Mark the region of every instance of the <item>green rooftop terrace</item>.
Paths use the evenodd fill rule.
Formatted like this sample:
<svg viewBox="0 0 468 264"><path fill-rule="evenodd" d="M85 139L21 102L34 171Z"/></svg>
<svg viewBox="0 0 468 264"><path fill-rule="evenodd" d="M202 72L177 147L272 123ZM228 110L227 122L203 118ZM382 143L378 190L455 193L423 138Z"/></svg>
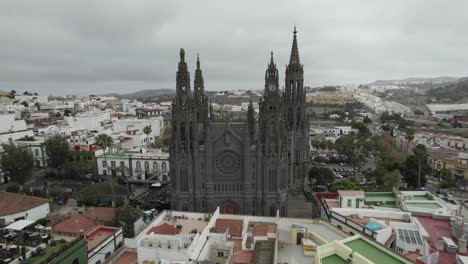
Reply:
<svg viewBox="0 0 468 264"><path fill-rule="evenodd" d="M365 192L365 203L368 205L382 206L391 207L396 207L396 198L393 192Z"/></svg>
<svg viewBox="0 0 468 264"><path fill-rule="evenodd" d="M406 206L422 208L429 209L439 209L443 207L436 202L423 203L411 202L405 202L405 204Z"/></svg>
<svg viewBox="0 0 468 264"><path fill-rule="evenodd" d="M354 253L357 252L371 261L378 264L402 264L406 263L402 261L384 251L377 247L369 243L363 239L359 238L345 243L345 245L352 249ZM331 263L333 262L328 262Z"/></svg>
<svg viewBox="0 0 468 264"><path fill-rule="evenodd" d="M329 256L322 259L322 264L340 264L345 263L344 259L343 259L339 256L335 254L330 256Z"/></svg>

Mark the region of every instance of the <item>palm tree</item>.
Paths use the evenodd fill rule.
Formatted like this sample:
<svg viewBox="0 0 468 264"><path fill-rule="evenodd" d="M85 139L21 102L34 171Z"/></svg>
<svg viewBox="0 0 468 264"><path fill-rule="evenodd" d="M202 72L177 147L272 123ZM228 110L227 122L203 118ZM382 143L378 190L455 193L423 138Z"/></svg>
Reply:
<svg viewBox="0 0 468 264"><path fill-rule="evenodd" d="M146 134L147 138L147 146L149 146L149 138L148 140L149 135L152 131L151 126L145 126L143 130L143 133Z"/></svg>
<svg viewBox="0 0 468 264"><path fill-rule="evenodd" d="M100 146L103 150L104 157L105 161L105 166L104 166L107 172L108 163L107 160L106 151L107 147L109 147L113 142L112 138L109 135L105 134L99 134L99 135L95 137L96 144ZM108 173L109 177L111 190L112 194L112 206L115 207L115 195L111 173Z"/></svg>
<svg viewBox="0 0 468 264"><path fill-rule="evenodd" d="M410 142L414 139L414 130L412 129L408 129L405 131L406 133L405 139L407 140L406 159L408 156L410 146Z"/></svg>

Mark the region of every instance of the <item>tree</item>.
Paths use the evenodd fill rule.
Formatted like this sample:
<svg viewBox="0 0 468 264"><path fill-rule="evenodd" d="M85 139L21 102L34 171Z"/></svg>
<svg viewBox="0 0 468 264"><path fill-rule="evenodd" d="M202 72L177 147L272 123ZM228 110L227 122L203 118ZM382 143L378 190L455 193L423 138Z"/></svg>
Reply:
<svg viewBox="0 0 468 264"><path fill-rule="evenodd" d="M64 112L64 116L69 117L71 115L72 111L69 109L65 109Z"/></svg>
<svg viewBox="0 0 468 264"><path fill-rule="evenodd" d="M453 128L462 128L463 127L461 122L460 122L456 120L453 122Z"/></svg>
<svg viewBox="0 0 468 264"><path fill-rule="evenodd" d="M17 90L12 89L14 90L11 90L9 94L12 99L14 99L17 92L15 91Z"/></svg>
<svg viewBox="0 0 468 264"><path fill-rule="evenodd" d="M399 187L400 184L402 180L402 177L399 171L398 170L394 170L391 172L386 172L383 178L383 190L386 191L391 191L393 187Z"/></svg>
<svg viewBox="0 0 468 264"><path fill-rule="evenodd" d="M358 189L358 188L355 183L348 179L346 180L335 182L329 185L328 188L329 192L336 192L339 190L354 190Z"/></svg>
<svg viewBox="0 0 468 264"><path fill-rule="evenodd" d="M424 145L418 144L414 150L412 155L409 156L406 160L405 169L406 173L404 178L408 185L413 188L419 188L425 185L426 181L426 175L430 173L430 168L427 161L429 155L428 154L426 149Z"/></svg>
<svg viewBox="0 0 468 264"><path fill-rule="evenodd" d="M440 182L440 188L444 189L448 188L452 188L455 187L456 183L456 178L451 172L451 171L445 168L444 168L439 171Z"/></svg>
<svg viewBox="0 0 468 264"><path fill-rule="evenodd" d="M334 175L332 171L330 169L321 167L312 167L309 171L309 179L310 181L313 186L320 185L325 185L325 186L333 182L334 180Z"/></svg>
<svg viewBox="0 0 468 264"><path fill-rule="evenodd" d="M41 107L39 102L36 102L34 105L37 109L39 112L41 109Z"/></svg>
<svg viewBox="0 0 468 264"><path fill-rule="evenodd" d="M147 138L147 146L149 146L149 135L152 131L151 126L145 126L143 130L143 133L146 134Z"/></svg>
<svg viewBox="0 0 468 264"><path fill-rule="evenodd" d="M89 173L93 173L96 169L96 164L94 161L88 160L79 160L81 161L69 162L65 163L64 166L64 174L67 175L67 178L78 179L82 176Z"/></svg>
<svg viewBox="0 0 468 264"><path fill-rule="evenodd" d="M139 209L129 206L125 206L117 208L116 209L114 221L109 224L116 227L123 227L123 231L124 237L129 238L134 237L134 234L135 235L133 226L134 222L141 218L143 215L143 211Z"/></svg>
<svg viewBox="0 0 468 264"><path fill-rule="evenodd" d="M365 116L363 120L363 121L365 124L369 124L373 122L372 121L368 116Z"/></svg>
<svg viewBox="0 0 468 264"><path fill-rule="evenodd" d="M99 134L95 139L96 143L103 149L103 153L105 161L105 165L104 169L107 171L108 162L107 161L106 150L113 142L112 138L109 135L105 134ZM113 182L111 177L111 173L108 173L110 182L111 189L113 193L113 194L112 206L115 206L115 194L113 190Z"/></svg>
<svg viewBox="0 0 468 264"><path fill-rule="evenodd" d="M112 182L101 182L99 183L95 183L88 186L82 189L74 195L80 205L93 206L108 206L110 200L113 204L115 199L115 194L124 195L126 194L126 188L122 186L118 185L117 186L113 186Z"/></svg>
<svg viewBox="0 0 468 264"><path fill-rule="evenodd" d="M2 144L3 151L0 155L0 166L1 170L4 174L5 182L8 182L8 178L22 185L31 175L33 168L33 158L32 154L28 148L20 146L17 146L12 143L8 144Z"/></svg>
<svg viewBox="0 0 468 264"><path fill-rule="evenodd" d="M60 170L69 157L69 144L63 136L59 135L54 135L47 138L44 142L45 152L49 160L49 165L53 168Z"/></svg>

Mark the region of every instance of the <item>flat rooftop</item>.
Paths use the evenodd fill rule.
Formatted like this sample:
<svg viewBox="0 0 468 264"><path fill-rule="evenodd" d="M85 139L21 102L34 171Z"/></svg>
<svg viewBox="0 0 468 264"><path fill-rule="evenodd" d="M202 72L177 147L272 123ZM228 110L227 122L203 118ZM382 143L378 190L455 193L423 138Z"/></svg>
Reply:
<svg viewBox="0 0 468 264"><path fill-rule="evenodd" d="M128 251L126 252L125 252L116 259L113 263L114 264L137 264L138 262L138 257L136 252Z"/></svg>
<svg viewBox="0 0 468 264"><path fill-rule="evenodd" d="M304 253L302 245L301 245L278 244L277 258L277 262L280 263L314 263L314 256L304 256Z"/></svg>
<svg viewBox="0 0 468 264"><path fill-rule="evenodd" d="M424 216L415 216L423 226L428 233L429 237L428 242L431 248L435 249L435 242L437 238L443 236L447 237L452 238L455 243L457 243L457 239L451 235L451 228L449 220L434 219L430 217ZM456 253L449 253L444 250L439 251L439 264L447 264L456 263ZM458 254L461 255L467 256L467 254Z"/></svg>
<svg viewBox="0 0 468 264"><path fill-rule="evenodd" d="M345 243L345 245L352 249L353 251L357 252L368 259L375 263L396 264L404 264L404 262L398 259L384 251L362 239L360 238L353 240Z"/></svg>
<svg viewBox="0 0 468 264"><path fill-rule="evenodd" d="M85 238L87 242L88 252L89 252L93 250L104 241L106 240L119 230L118 228L102 226L99 226L85 234Z"/></svg>

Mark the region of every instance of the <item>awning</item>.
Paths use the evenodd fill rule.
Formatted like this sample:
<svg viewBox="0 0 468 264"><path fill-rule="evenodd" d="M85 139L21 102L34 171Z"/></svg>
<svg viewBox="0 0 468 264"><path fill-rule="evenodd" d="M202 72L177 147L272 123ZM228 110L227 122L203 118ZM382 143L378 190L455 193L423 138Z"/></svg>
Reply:
<svg viewBox="0 0 468 264"><path fill-rule="evenodd" d="M15 222L6 227L6 229L15 230L19 231L32 224L36 222L35 221L27 220L19 220Z"/></svg>

